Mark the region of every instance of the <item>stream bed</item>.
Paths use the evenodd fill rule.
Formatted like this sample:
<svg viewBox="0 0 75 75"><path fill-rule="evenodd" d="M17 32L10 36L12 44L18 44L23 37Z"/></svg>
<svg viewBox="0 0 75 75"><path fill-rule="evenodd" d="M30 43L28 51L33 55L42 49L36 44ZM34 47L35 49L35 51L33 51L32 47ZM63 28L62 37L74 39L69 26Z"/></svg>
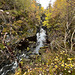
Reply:
<svg viewBox="0 0 75 75"><path fill-rule="evenodd" d="M31 52L32 50L31 55L38 54L39 54L40 47L43 47L46 42L46 31L41 27L39 32L37 32L36 36L37 38L36 47L31 50ZM0 75L10 75L10 73L15 73L15 70L18 66L17 60L14 60L11 64L7 64L3 66L0 70ZM26 54L30 53L28 52L29 53L23 52L19 55L15 57L19 60L19 63L22 59L23 58L29 59L30 56ZM7 61L8 61L8 60L7 59Z"/></svg>

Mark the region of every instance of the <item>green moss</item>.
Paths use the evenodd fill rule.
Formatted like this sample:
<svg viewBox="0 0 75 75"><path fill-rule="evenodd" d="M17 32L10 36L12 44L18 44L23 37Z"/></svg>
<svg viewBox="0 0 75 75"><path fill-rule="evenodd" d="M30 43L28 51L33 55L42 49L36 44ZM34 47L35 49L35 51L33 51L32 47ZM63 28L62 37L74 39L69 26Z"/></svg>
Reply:
<svg viewBox="0 0 75 75"><path fill-rule="evenodd" d="M31 50L29 49L31 48L27 47L27 51Z"/></svg>

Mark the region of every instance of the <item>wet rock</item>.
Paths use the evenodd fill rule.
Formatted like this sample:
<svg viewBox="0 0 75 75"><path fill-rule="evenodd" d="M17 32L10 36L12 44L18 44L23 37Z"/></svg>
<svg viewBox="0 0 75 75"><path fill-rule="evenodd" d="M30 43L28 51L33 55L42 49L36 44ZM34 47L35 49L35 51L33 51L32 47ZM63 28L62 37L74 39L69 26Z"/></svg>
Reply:
<svg viewBox="0 0 75 75"><path fill-rule="evenodd" d="M19 44L17 45L17 49L19 49L19 50L24 50L24 49L27 49L27 47L29 47L29 46L32 43L34 44L37 40L36 40L36 35L30 37L25 38L20 41ZM35 42L33 43L33 42Z"/></svg>
<svg viewBox="0 0 75 75"><path fill-rule="evenodd" d="M29 57L30 56L26 56L27 60Z"/></svg>
<svg viewBox="0 0 75 75"><path fill-rule="evenodd" d="M9 15L9 12L6 12L7 15Z"/></svg>
<svg viewBox="0 0 75 75"><path fill-rule="evenodd" d="M24 58L23 61L25 62L29 62L30 60L31 59Z"/></svg>
<svg viewBox="0 0 75 75"><path fill-rule="evenodd" d="M0 12L3 12L2 8L1 10L0 8Z"/></svg>

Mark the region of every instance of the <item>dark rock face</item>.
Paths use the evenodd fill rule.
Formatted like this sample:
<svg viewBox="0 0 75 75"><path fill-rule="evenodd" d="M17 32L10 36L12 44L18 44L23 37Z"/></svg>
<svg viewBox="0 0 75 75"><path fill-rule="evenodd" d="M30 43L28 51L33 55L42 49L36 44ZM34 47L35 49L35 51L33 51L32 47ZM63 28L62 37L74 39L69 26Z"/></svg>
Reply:
<svg viewBox="0 0 75 75"><path fill-rule="evenodd" d="M41 27L37 26L37 33L40 32L40 28Z"/></svg>
<svg viewBox="0 0 75 75"><path fill-rule="evenodd" d="M18 49L22 50L27 48L29 44L25 39L24 41L20 41L17 47Z"/></svg>
<svg viewBox="0 0 75 75"><path fill-rule="evenodd" d="M36 35L33 36L29 37L28 37L25 39L20 41L17 47L17 48L21 50L26 49L29 45L29 41L33 41L36 42L37 40L36 39Z"/></svg>
<svg viewBox="0 0 75 75"><path fill-rule="evenodd" d="M42 28L46 31L47 31L47 27L46 26L42 26Z"/></svg>
<svg viewBox="0 0 75 75"><path fill-rule="evenodd" d="M36 39L36 35L26 38L27 39L30 41L32 41L36 42L37 40Z"/></svg>
<svg viewBox="0 0 75 75"><path fill-rule="evenodd" d="M44 14L42 14L41 18L42 22L45 20L46 15Z"/></svg>

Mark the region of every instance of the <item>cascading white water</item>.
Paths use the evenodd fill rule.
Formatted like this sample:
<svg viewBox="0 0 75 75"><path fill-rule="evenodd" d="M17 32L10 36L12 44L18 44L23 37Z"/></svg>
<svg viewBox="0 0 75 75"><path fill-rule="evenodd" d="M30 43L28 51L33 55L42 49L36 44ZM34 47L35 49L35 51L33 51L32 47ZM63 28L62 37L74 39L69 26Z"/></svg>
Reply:
<svg viewBox="0 0 75 75"><path fill-rule="evenodd" d="M44 42L46 42L46 31L42 28L39 30L41 31L36 34L37 38L37 45L34 52L38 54L39 52L40 47L43 47L44 46Z"/></svg>
<svg viewBox="0 0 75 75"><path fill-rule="evenodd" d="M46 31L42 28L40 28L40 31L36 34L37 38L36 48L35 49L34 53L40 54L39 53L40 47L43 47L44 46L44 42L46 42ZM15 61L8 65L6 65L0 69L0 75L8 75L6 74L12 71L15 71L16 67L17 69L18 64L16 60ZM22 57L26 58L26 54L24 53L22 54L18 56L17 55L17 59L19 59L19 63L22 59Z"/></svg>
<svg viewBox="0 0 75 75"><path fill-rule="evenodd" d="M8 65L6 65L3 67L2 68L1 70L0 68L0 75L7 75L8 72L13 71L17 68L18 64L16 60L15 61Z"/></svg>
<svg viewBox="0 0 75 75"><path fill-rule="evenodd" d="M14 61L10 64L6 65L0 69L0 75L7 75L7 73L15 71L15 69L16 69L18 65L17 60ZM23 54L16 58L20 59L19 60L19 63L22 59L22 57L26 57L26 54L23 53Z"/></svg>

